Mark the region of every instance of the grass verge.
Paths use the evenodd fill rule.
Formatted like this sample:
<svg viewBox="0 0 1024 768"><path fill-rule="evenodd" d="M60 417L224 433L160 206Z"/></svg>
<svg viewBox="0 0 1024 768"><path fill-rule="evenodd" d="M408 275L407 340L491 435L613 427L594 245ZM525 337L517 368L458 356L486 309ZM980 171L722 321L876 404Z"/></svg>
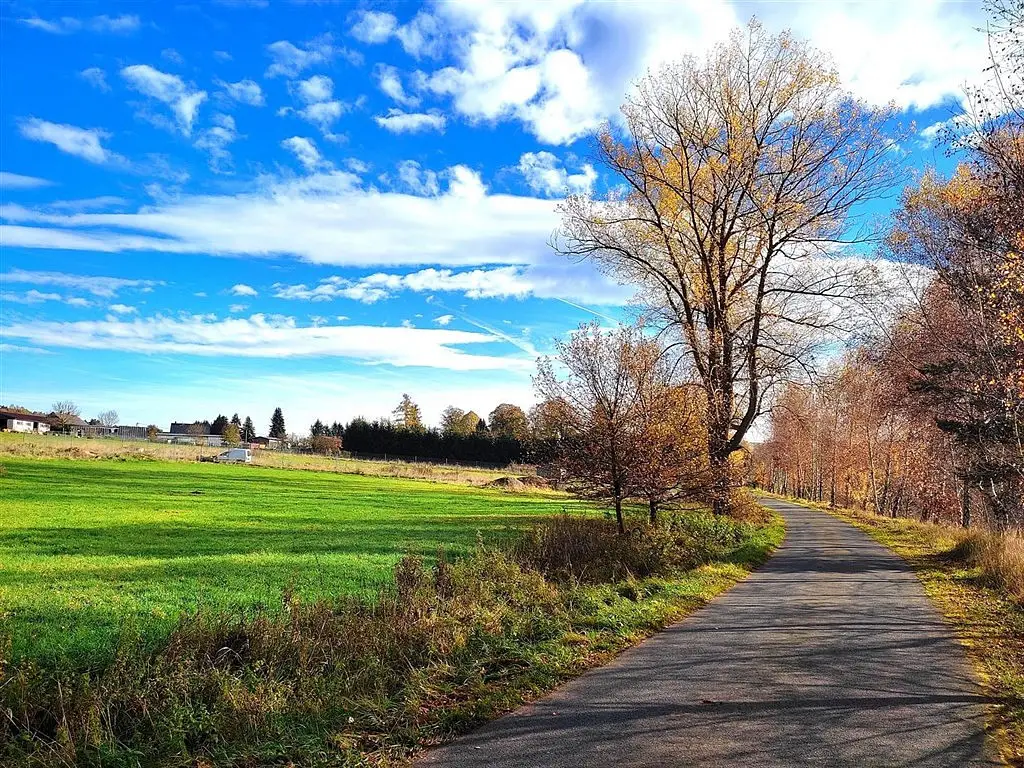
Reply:
<svg viewBox="0 0 1024 768"><path fill-rule="evenodd" d="M996 702L988 727L1003 758L1010 765L1024 766L1024 607L1020 599L1020 573L1013 575L1020 562L1015 557L1020 542L1011 537L1009 541L980 531L970 531L909 520L888 518L853 510L830 508L824 505L795 500L802 504L823 510L857 527L904 558L919 577L927 593L950 623L964 646L981 681Z"/></svg>
<svg viewBox="0 0 1024 768"><path fill-rule="evenodd" d="M437 744L541 694L691 612L744 577L783 540L781 519L760 526L723 521L705 513L686 513L663 527L621 540L611 521L595 518L543 521L516 546L479 546L469 555L451 564L441 555L431 567L413 555L396 565L394 584L372 600L354 597L305 601L286 593L281 611L192 615L182 620L158 649L123 637L112 663L101 669L82 672L29 662L0 664L0 761L6 766L244 766L271 765L334 766L403 764L422 747ZM590 545L581 550L576 539L583 525Z"/></svg>

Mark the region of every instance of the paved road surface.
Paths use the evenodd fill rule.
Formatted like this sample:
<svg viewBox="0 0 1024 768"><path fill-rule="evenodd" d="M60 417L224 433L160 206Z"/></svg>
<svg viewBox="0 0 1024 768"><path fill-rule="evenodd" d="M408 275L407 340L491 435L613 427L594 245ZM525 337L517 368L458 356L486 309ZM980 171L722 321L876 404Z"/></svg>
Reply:
<svg viewBox="0 0 1024 768"><path fill-rule="evenodd" d="M984 698L973 682L962 651L903 561L851 526L820 512L773 500L767 503L786 517L786 543L762 569L699 612L535 703L500 719L425 757L422 766L469 767L692 766L908 766L964 768L991 764L983 756Z"/></svg>

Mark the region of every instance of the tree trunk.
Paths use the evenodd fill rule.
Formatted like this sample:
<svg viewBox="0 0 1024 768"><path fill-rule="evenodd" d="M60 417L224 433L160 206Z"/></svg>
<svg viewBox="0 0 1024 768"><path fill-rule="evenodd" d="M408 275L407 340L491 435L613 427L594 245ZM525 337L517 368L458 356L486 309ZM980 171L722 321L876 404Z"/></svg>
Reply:
<svg viewBox="0 0 1024 768"><path fill-rule="evenodd" d="M658 503L654 498L649 499L649 521L651 525L655 525L657 523Z"/></svg>
<svg viewBox="0 0 1024 768"><path fill-rule="evenodd" d="M622 499L617 493L614 500L616 520L619 534L625 534L624 520L622 510Z"/></svg>
<svg viewBox="0 0 1024 768"><path fill-rule="evenodd" d="M971 524L970 486L968 480L964 479L962 488L961 509L961 524L963 528L969 528Z"/></svg>

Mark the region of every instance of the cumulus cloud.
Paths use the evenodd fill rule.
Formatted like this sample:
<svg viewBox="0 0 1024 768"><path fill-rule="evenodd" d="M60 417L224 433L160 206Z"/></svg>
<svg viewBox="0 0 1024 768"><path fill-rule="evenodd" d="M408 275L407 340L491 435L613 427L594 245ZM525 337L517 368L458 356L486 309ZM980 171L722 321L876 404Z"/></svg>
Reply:
<svg viewBox="0 0 1024 768"><path fill-rule="evenodd" d="M87 129L65 124L58 124L36 118L31 118L20 122L20 131L22 136L30 140L51 143L63 152L79 157L93 163L102 164L121 159L119 157L102 146L102 140L110 137L109 133L100 129Z"/></svg>
<svg viewBox="0 0 1024 768"><path fill-rule="evenodd" d="M210 315L170 316L159 315L128 320L109 317L105 320L64 322L40 321L11 323L4 328L5 339L20 340L42 348L100 349L147 354L178 354L203 356L260 358L341 357L368 363L439 368L459 371L529 369L534 363L518 354L506 356L473 354L461 348L468 345L501 341L492 334L438 329L418 329L398 327L315 325L301 326L291 317L256 314L246 318L218 319Z"/></svg>
<svg viewBox="0 0 1024 768"><path fill-rule="evenodd" d="M253 106L264 106L265 100L263 92L260 85L251 79L246 79L233 83L216 80L218 86L222 88L224 93L231 99L237 102Z"/></svg>
<svg viewBox="0 0 1024 768"><path fill-rule="evenodd" d="M446 118L436 109L426 113L407 113L400 109L391 108L386 115L379 115L374 118L378 125L393 133L413 133L432 130L443 131L446 125Z"/></svg>
<svg viewBox="0 0 1024 768"><path fill-rule="evenodd" d="M265 72L266 77L271 78L280 76L294 78L304 71L314 66L325 64L337 57L342 57L355 64L361 63L361 57L358 53L334 45L332 36L328 32L299 46L285 40L278 41L267 45L266 51L272 62Z"/></svg>
<svg viewBox="0 0 1024 768"><path fill-rule="evenodd" d="M439 194L440 190L439 175L434 171L424 168L416 161L409 160L399 163L397 169L399 185L417 195L430 196Z"/></svg>
<svg viewBox="0 0 1024 768"><path fill-rule="evenodd" d="M434 318L434 322L442 326L447 326L451 323L454 318L454 315L449 314L445 314Z"/></svg>
<svg viewBox="0 0 1024 768"><path fill-rule="evenodd" d="M400 25L393 14L375 11L361 11L356 14L356 20L350 29L350 34L363 42L370 44L377 44L386 42L393 37L397 38L406 52L417 58L424 56L434 56L439 54L443 37L441 25L435 16L426 12L419 12L408 24Z"/></svg>
<svg viewBox="0 0 1024 768"><path fill-rule="evenodd" d="M311 172L326 164L313 140L305 137L294 136L281 141L281 146L293 153L306 170Z"/></svg>
<svg viewBox="0 0 1024 768"><path fill-rule="evenodd" d="M120 303L116 303L109 306L109 310L114 313L122 315L137 314L138 311L136 307L127 305Z"/></svg>
<svg viewBox="0 0 1024 768"><path fill-rule="evenodd" d="M574 193L589 193L598 175L591 164L583 164L577 173L569 173L556 156L548 151L523 153L518 164L518 170L531 190L543 194L554 196L563 195L567 192Z"/></svg>
<svg viewBox="0 0 1024 768"><path fill-rule="evenodd" d="M431 93L450 98L455 110L473 120L516 120L544 143L569 143L607 119L617 119L617 107L631 83L648 70L689 53L699 55L755 14L773 32L787 28L833 56L841 80L858 96L876 105L895 101L900 107L921 109L961 97L963 82L976 79L986 65L985 38L975 30L984 22L980 6L924 0L911 3L810 3L795 17L787 5L764 1L740 6L720 0L685 2L584 3L577 0L556 0L546 3L462 2L436 3L407 25L385 24L375 41L397 37L414 56L444 46L452 65L421 75L421 82ZM862 41L872 40L869 52Z"/></svg>
<svg viewBox="0 0 1024 768"><path fill-rule="evenodd" d="M380 90L395 101L405 106L414 107L420 103L420 99L405 92L399 71L396 67L385 64L378 64L375 73Z"/></svg>
<svg viewBox="0 0 1024 768"><path fill-rule="evenodd" d="M386 42L398 27L397 18L391 13L372 11L362 11L357 14L356 20L350 29L350 34L357 39L365 43L374 44Z"/></svg>
<svg viewBox="0 0 1024 768"><path fill-rule="evenodd" d="M232 295L254 297L258 295L258 292L252 287L246 284L239 283L234 285L229 291Z"/></svg>
<svg viewBox="0 0 1024 768"><path fill-rule="evenodd" d="M191 136L192 127L200 106L207 99L207 93L188 85L179 76L162 72L148 65L132 65L122 69L121 74L131 88L144 95L168 105L173 113L178 130L185 136Z"/></svg>
<svg viewBox="0 0 1024 768"><path fill-rule="evenodd" d="M239 138L233 116L223 114L218 114L213 117L213 125L201 133L195 142L195 147L208 153L211 169L217 172L223 172L231 166L231 155L227 147Z"/></svg>
<svg viewBox="0 0 1024 768"><path fill-rule="evenodd" d="M53 182L42 178L18 174L4 171L0 171L0 190L7 189L27 189L38 188L52 185Z"/></svg>

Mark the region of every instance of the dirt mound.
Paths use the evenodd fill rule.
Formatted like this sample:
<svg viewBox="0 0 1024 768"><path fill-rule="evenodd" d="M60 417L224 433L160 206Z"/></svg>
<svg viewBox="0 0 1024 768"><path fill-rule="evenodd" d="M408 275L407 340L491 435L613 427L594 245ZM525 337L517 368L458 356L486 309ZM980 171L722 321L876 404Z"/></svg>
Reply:
<svg viewBox="0 0 1024 768"><path fill-rule="evenodd" d="M513 491L524 490L526 486L519 478L513 477L500 477L486 484L486 487L497 488Z"/></svg>
<svg viewBox="0 0 1024 768"><path fill-rule="evenodd" d="M551 488L549 480L535 476L510 476L498 478L486 484L487 487L499 488L512 491L519 491L528 489Z"/></svg>

